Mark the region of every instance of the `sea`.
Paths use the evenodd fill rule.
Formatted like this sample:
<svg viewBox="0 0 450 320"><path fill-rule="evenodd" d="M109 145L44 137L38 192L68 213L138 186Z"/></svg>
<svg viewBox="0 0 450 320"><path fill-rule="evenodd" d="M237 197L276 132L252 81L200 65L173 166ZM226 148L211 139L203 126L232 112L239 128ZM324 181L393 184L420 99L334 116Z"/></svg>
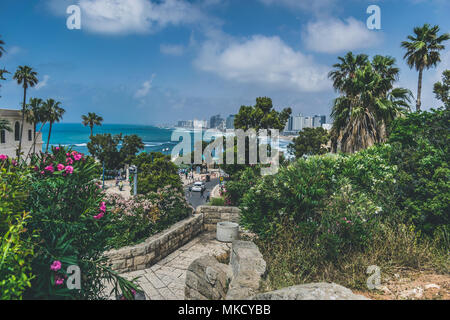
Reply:
<svg viewBox="0 0 450 320"><path fill-rule="evenodd" d="M139 136L143 140L145 147L142 152L162 152L166 154L170 154L172 150L178 143L177 141L171 141L172 134L175 128L163 128L147 125L113 124L102 124L104 125L94 127L94 134L109 134L114 135L122 133L122 135L130 135L134 134ZM89 142L90 128L84 126L80 123L54 123L50 139L50 146L65 146L82 153L89 154L87 143ZM43 150L45 149L48 138L49 125L47 123L42 130L42 140L44 141ZM281 152L286 151L289 142L280 139L279 147ZM191 139L193 143L194 130L188 130L182 129L191 133ZM37 130L40 129L38 124Z"/></svg>

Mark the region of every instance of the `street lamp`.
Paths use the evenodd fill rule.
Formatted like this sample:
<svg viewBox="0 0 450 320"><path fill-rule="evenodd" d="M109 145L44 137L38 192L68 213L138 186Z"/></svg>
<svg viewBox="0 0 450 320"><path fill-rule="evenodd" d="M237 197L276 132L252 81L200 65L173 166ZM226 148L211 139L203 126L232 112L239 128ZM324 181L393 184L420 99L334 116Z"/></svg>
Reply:
<svg viewBox="0 0 450 320"><path fill-rule="evenodd" d="M137 181L138 175L137 177L138 171L138 170L136 166L135 165L131 165L133 166L130 166L129 170L129 174L134 174L134 196L138 195L137 194Z"/></svg>

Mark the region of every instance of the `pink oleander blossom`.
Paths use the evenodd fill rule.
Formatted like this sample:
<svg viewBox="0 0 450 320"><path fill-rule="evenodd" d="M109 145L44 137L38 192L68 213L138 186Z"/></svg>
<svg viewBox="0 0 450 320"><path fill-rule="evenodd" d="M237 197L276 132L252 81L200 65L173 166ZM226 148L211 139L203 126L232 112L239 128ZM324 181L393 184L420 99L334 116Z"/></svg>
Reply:
<svg viewBox="0 0 450 320"><path fill-rule="evenodd" d="M68 174L72 174L74 170L72 166L68 166L65 168L65 172Z"/></svg>
<svg viewBox="0 0 450 320"><path fill-rule="evenodd" d="M105 202L101 202L100 208L99 208L101 212L105 213L106 211L106 203Z"/></svg>
<svg viewBox="0 0 450 320"><path fill-rule="evenodd" d="M57 271L61 269L61 262L57 260L56 260L51 264L50 269L53 271Z"/></svg>
<svg viewBox="0 0 450 320"><path fill-rule="evenodd" d="M57 166L57 170L59 171L63 171L65 168L66 167L62 164L58 164Z"/></svg>
<svg viewBox="0 0 450 320"><path fill-rule="evenodd" d="M74 160L76 161L80 161L82 159L83 155L81 154L77 154L73 155Z"/></svg>
<svg viewBox="0 0 450 320"><path fill-rule="evenodd" d="M52 173L54 172L54 168L53 165L50 165L46 167L45 166L44 170Z"/></svg>
<svg viewBox="0 0 450 320"><path fill-rule="evenodd" d="M94 219L99 220L104 217L104 213L102 212L99 213L99 214L93 217Z"/></svg>
<svg viewBox="0 0 450 320"><path fill-rule="evenodd" d="M55 285L59 286L63 284L64 282L64 278L58 275L55 278Z"/></svg>
<svg viewBox="0 0 450 320"><path fill-rule="evenodd" d="M3 154L0 154L0 160L3 161L4 161L8 159L8 156Z"/></svg>
<svg viewBox="0 0 450 320"><path fill-rule="evenodd" d="M68 165L72 165L74 162L72 158L68 157L66 160L66 162Z"/></svg>

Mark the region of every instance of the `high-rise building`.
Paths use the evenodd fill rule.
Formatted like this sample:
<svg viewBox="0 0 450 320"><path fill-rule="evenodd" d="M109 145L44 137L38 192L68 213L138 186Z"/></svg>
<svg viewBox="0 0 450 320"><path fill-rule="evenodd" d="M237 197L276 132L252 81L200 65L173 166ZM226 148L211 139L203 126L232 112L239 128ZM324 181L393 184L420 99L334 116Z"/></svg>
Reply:
<svg viewBox="0 0 450 320"><path fill-rule="evenodd" d="M223 124L224 120L220 115L215 115L211 117L210 122L210 128L217 128Z"/></svg>
<svg viewBox="0 0 450 320"><path fill-rule="evenodd" d="M303 126L303 128L313 128L313 117L304 117Z"/></svg>
<svg viewBox="0 0 450 320"><path fill-rule="evenodd" d="M324 124L326 123L326 116L322 115L315 115L313 118L313 127L316 128L320 127Z"/></svg>
<svg viewBox="0 0 450 320"><path fill-rule="evenodd" d="M235 115L231 115L227 117L226 122L226 129L232 129L236 128L234 126Z"/></svg>

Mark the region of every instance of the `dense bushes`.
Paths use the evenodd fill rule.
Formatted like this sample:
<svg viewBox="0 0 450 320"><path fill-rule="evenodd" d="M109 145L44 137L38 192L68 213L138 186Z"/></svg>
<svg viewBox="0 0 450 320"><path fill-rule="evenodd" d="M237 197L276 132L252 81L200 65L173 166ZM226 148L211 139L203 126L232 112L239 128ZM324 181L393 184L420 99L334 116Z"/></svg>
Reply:
<svg viewBox="0 0 450 320"><path fill-rule="evenodd" d="M120 277L109 269L103 253L107 248L108 234L105 227L113 220L103 200L103 195L98 185L93 182L98 168L94 160L76 152L71 152L63 148L53 148L52 154L43 154L33 157L30 165L13 163L9 167L9 172L2 168L2 179L9 179L3 188L1 205L2 251L6 254L9 271L14 273L15 278L11 277L11 287L17 294L14 298L41 299L102 299L107 293L103 291L107 282L112 282L116 293L120 289L127 297L131 297L132 290L137 290L136 285ZM73 271L68 270L69 266L80 269L80 288L68 288L68 282L73 283L71 277ZM3 247L5 238L11 245L9 251L14 250L14 255L8 255L8 248ZM27 220L26 229L22 219L27 217L28 210L31 214L31 218ZM2 281L9 278L2 274ZM5 225L9 227L4 235ZM20 243L23 238L27 243Z"/></svg>
<svg viewBox="0 0 450 320"><path fill-rule="evenodd" d="M431 264L440 270L448 271L448 258L450 226L450 178L448 145L449 139L449 115L447 110L433 110L429 112L411 114L394 122L388 143L375 146L357 153L317 156L301 159L281 168L276 175L244 180L245 175L231 186L241 185L240 191L230 193L230 182L227 186L227 195L238 196L241 191L244 195L236 200L242 211L241 221L244 226L259 235L259 245L264 249L267 259L274 262L269 268L272 280L289 282L289 276L296 284L302 279L329 280L334 278L320 275L321 273L330 275L351 286L360 286L364 268L371 264L387 266L417 267ZM337 275L347 269L350 273L346 277ZM358 277L350 281L357 271ZM303 265L293 265L295 260Z"/></svg>
<svg viewBox="0 0 450 320"><path fill-rule="evenodd" d="M125 199L119 195L107 195L105 199L107 206L113 208L112 212L112 223L108 224L107 229L110 234L108 244L112 247L117 248L141 242L150 236L167 228L171 225L179 221L188 217L193 211L188 205L182 194L176 189L170 186L166 186L157 192L152 192L146 195L140 195L129 199Z"/></svg>
<svg viewBox="0 0 450 320"><path fill-rule="evenodd" d="M4 156L0 158L0 300L11 299L21 299L24 291L31 286L30 282L33 277L31 270L31 261L33 254L33 246L30 235L25 234L30 215L25 209L24 202L27 196L25 192L27 181L27 172L19 172L12 162Z"/></svg>
<svg viewBox="0 0 450 320"><path fill-rule="evenodd" d="M405 211L407 219L412 222L421 230L430 235L435 231L445 229L450 233L450 170L449 165L450 155L449 151L450 139L450 109L442 109L429 112L414 113L405 118L398 119L392 127L389 142L394 146L389 160L398 166L396 195L398 195L398 203L401 209Z"/></svg>

